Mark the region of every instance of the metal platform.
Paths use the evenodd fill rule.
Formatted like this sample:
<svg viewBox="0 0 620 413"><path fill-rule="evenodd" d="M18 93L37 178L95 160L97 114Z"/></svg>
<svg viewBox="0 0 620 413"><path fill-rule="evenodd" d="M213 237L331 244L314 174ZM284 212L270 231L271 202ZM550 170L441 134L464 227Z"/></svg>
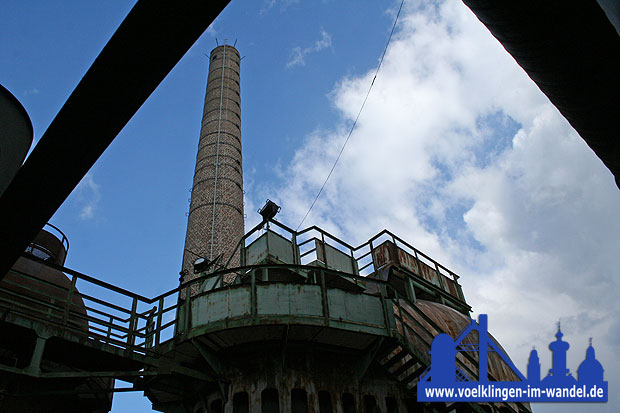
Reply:
<svg viewBox="0 0 620 413"><path fill-rule="evenodd" d="M142 391L153 403L154 408L163 411L183 411L184 399L198 391L217 390L225 401L238 355L266 347L270 352L277 348L284 360L287 352L308 349L330 353L344 352L352 361L354 375L361 380L368 371L380 369L413 395L418 378L429 365L428 351L433 337L441 332L458 333L441 324L445 322L428 312L439 309L457 320L469 320L467 306L458 285L457 276L385 230L361 246L353 248L318 228L314 227L288 237L281 235L276 248L292 247L288 258L298 263L273 262L274 243L266 240L261 262L235 268L225 268L205 274L159 296L147 298L70 269L49 263L28 254L24 257L65 273L72 280L68 287L53 286L57 291L51 295L45 281L24 272L11 274L28 280L28 288L16 291L0 284L0 330L22 344L17 347L3 339L4 357L0 357L0 374L39 380L68 380L86 377L116 379L131 383L131 388L113 388L113 382L105 389L76 389L75 392L108 393L119 391ZM476 374L476 360L467 354L457 360L458 368L473 378ZM261 256L249 252L263 241L244 243L254 235L256 240L268 233L247 235L242 241L242 257ZM456 288L446 287L446 280L434 282L426 277L422 265L434 269L436 277L447 277ZM400 262L384 255L395 248L400 252ZM506 406L509 411L530 411L523 406ZM316 252L325 245L339 253ZM356 270L350 273L333 269L341 266ZM418 266L403 263L402 257L408 257ZM222 280L232 278L236 281L226 286ZM475 406L463 411L484 411ZM18 391L15 397L26 396ZM281 223L271 222L282 229Z"/></svg>

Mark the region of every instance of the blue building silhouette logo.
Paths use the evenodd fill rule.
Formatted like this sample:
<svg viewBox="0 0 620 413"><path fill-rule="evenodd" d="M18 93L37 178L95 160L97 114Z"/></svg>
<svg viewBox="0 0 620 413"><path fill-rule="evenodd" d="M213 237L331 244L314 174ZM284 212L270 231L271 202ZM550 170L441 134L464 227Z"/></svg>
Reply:
<svg viewBox="0 0 620 413"><path fill-rule="evenodd" d="M421 377L417 385L418 401L518 402L607 402L607 394L608 382L604 381L604 370L602 365L596 358L591 337L585 358L577 370L577 379L573 376L567 367L566 358L570 344L562 339L563 335L559 322L555 340L548 345L552 355L552 367L544 378L541 378L541 366L537 350L533 349L530 354L527 369L527 378L520 372L500 347L488 335L488 318L486 314L480 314L477 323L474 319L454 340L449 334L439 334L433 340L430 351L431 361L430 367ZM516 377L515 381L495 381L488 373L489 352L495 352ZM467 368L461 352L472 352L478 355L477 381L473 376L471 368ZM477 331L477 343L465 342L464 338Z"/></svg>

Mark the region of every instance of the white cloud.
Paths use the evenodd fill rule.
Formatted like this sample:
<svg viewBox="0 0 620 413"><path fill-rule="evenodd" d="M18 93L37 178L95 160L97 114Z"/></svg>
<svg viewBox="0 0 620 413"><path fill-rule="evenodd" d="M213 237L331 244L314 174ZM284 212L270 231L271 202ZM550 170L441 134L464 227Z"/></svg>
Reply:
<svg viewBox="0 0 620 413"><path fill-rule="evenodd" d="M25 90L23 93L24 96L35 95L39 94L40 92L40 90L36 88L30 88L32 89Z"/></svg>
<svg viewBox="0 0 620 413"><path fill-rule="evenodd" d="M321 226L353 244L360 243L386 227L460 274L466 297L476 313L489 313L491 330L523 371L532 346L546 349L554 334L557 321L561 319L566 338L571 344L568 365L574 373L584 354L588 339L591 335L610 384L608 405L562 405L563 411L613 411L620 399L620 365L616 356L620 343L618 256L620 249L620 195L610 173L495 39L461 2L447 1L434 6L406 4L399 26L357 127L335 171L305 224ZM333 164L375 72L371 68L367 73L343 79L332 93L333 102L343 119L329 130L318 130L308 135L287 169L279 192L282 220L294 227L301 220ZM543 372L550 366L551 353L541 352ZM536 412L555 411L557 405L535 406ZM302 62L305 54L300 48L290 62Z"/></svg>
<svg viewBox="0 0 620 413"><path fill-rule="evenodd" d="M325 31L326 30L321 29L320 34L321 34L321 38L315 41L313 45L303 49L300 47L296 47L292 49L291 55L287 63L286 67L289 68L300 65L302 66L305 65L305 59L308 54L315 53L323 50L327 48L331 47L332 43L330 34Z"/></svg>
<svg viewBox="0 0 620 413"><path fill-rule="evenodd" d="M100 189L100 185L95 182L91 173L87 173L87 174L78 185L75 190L76 195L76 199L80 207L79 217L83 220L88 220L93 219L99 202L101 198Z"/></svg>
<svg viewBox="0 0 620 413"><path fill-rule="evenodd" d="M216 29L215 28L215 24L213 23L207 28L206 33L208 34L212 37L216 37L218 33Z"/></svg>
<svg viewBox="0 0 620 413"><path fill-rule="evenodd" d="M263 5L258 13L262 15L265 14L275 7L278 3L280 4L280 8L282 12L286 10L290 5L299 3L299 0L264 0Z"/></svg>

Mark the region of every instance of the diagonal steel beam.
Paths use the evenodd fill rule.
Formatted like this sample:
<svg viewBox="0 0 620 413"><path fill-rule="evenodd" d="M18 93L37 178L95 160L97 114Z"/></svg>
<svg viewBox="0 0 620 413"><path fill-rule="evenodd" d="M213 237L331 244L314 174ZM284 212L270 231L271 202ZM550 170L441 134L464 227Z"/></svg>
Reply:
<svg viewBox="0 0 620 413"><path fill-rule="evenodd" d="M182 1L160 0L139 0L114 34L73 92L0 199L0 232L2 240L0 251L0 281L42 227L52 216L104 151L164 78L231 0L188 0Z"/></svg>
<svg viewBox="0 0 620 413"><path fill-rule="evenodd" d="M620 35L614 26L613 19L605 13L614 11L613 1L518 1L462 0L516 61L569 122L615 177L616 184L620 189L620 141L617 136L620 125L620 101L618 97L620 92Z"/></svg>

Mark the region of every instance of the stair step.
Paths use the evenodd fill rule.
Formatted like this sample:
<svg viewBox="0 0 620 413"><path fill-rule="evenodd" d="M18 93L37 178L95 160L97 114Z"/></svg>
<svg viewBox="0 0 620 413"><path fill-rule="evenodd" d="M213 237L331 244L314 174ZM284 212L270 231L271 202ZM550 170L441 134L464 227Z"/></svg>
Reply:
<svg viewBox="0 0 620 413"><path fill-rule="evenodd" d="M419 377L425 371L427 367L423 365L422 364L419 368L414 371L414 372L403 379L403 382L407 382L407 383L411 382Z"/></svg>
<svg viewBox="0 0 620 413"><path fill-rule="evenodd" d="M396 377L398 377L402 374L407 370L412 367L418 362L412 357L398 368L394 371L390 374L392 374Z"/></svg>
<svg viewBox="0 0 620 413"><path fill-rule="evenodd" d="M376 358L379 361L387 357L394 351L398 349L402 349L403 348L394 341L386 341L388 340L384 341L377 353Z"/></svg>
<svg viewBox="0 0 620 413"><path fill-rule="evenodd" d="M383 367L389 370L389 369L393 366L399 361L403 359L408 353L408 352L403 349L398 353L391 358L384 364L383 363Z"/></svg>

